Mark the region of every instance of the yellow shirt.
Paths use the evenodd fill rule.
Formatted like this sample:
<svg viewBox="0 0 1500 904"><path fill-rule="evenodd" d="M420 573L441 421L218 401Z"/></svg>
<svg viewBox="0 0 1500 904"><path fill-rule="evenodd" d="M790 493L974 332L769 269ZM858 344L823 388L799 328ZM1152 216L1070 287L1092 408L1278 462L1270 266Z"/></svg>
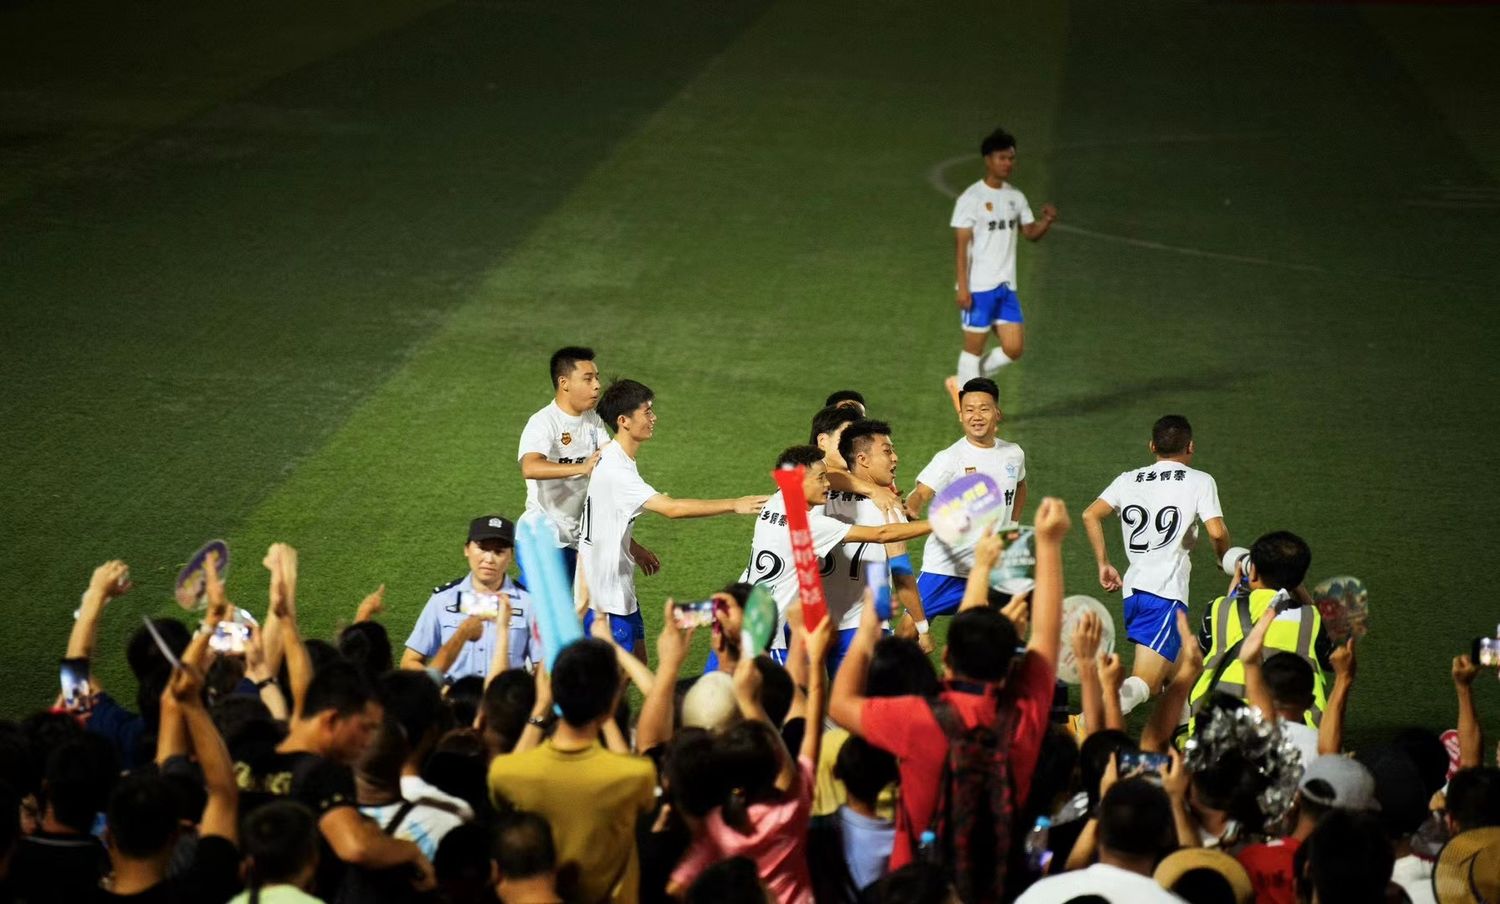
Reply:
<svg viewBox="0 0 1500 904"><path fill-rule="evenodd" d="M544 816L552 828L559 866L573 862L578 868L580 900L633 904L639 900L639 868L635 840L636 819L653 806L656 783L655 768L648 758L611 753L597 744L581 751L559 752L549 741L525 752L496 757L487 776L491 795L499 808L508 805Z"/></svg>

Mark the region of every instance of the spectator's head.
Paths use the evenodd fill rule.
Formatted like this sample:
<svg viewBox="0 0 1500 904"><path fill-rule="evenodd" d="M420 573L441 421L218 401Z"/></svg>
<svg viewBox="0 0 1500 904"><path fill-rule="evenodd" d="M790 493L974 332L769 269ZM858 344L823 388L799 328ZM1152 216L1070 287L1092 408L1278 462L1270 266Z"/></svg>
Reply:
<svg viewBox="0 0 1500 904"><path fill-rule="evenodd" d="M477 814L491 812L486 781L486 777L490 756L480 733L471 728L455 728L440 738L432 754L423 765L421 778L446 793L462 799Z"/></svg>
<svg viewBox="0 0 1500 904"><path fill-rule="evenodd" d="M912 695L933 696L940 691L941 685L929 659L915 641L886 635L876 642L868 670L866 695L870 697L888 697Z"/></svg>
<svg viewBox="0 0 1500 904"><path fill-rule="evenodd" d="M1443 904L1477 904L1500 901L1500 827L1487 827L1464 832L1451 837L1440 852L1433 869L1430 887L1437 901Z"/></svg>
<svg viewBox="0 0 1500 904"><path fill-rule="evenodd" d="M1257 765L1238 749L1223 752L1214 762L1193 773L1190 784L1191 799L1196 808L1223 814L1253 832L1260 831L1265 818L1260 809L1259 796L1266 782Z"/></svg>
<svg viewBox="0 0 1500 904"><path fill-rule="evenodd" d="M1419 770L1405 751L1395 746L1361 749L1357 759L1370 771L1375 786L1374 791L1380 819L1389 839L1395 844L1401 844L1416 832L1427 819L1430 796L1424 789Z"/></svg>
<svg viewBox="0 0 1500 904"><path fill-rule="evenodd" d="M252 890L271 885L285 884L308 890L316 872L319 855L319 835L315 815L304 805L293 800L279 799L255 809L243 819L240 831L240 843L245 860L246 883Z"/></svg>
<svg viewBox="0 0 1500 904"><path fill-rule="evenodd" d="M1447 751L1441 739L1431 731L1418 727L1409 727L1400 730L1394 735L1391 742L1392 746L1406 753L1419 773L1423 789L1429 798L1447 784L1447 773L1449 762Z"/></svg>
<svg viewBox="0 0 1500 904"><path fill-rule="evenodd" d="M380 676L391 670L393 665L392 645L385 627L377 621L370 620L349 625L340 633L337 646L342 657L356 665L366 680L373 686Z"/></svg>
<svg viewBox="0 0 1500 904"><path fill-rule="evenodd" d="M1312 668L1302 657L1290 652L1281 652L1266 656L1263 666L1263 675L1270 689L1279 714L1285 718L1299 718L1314 702L1314 676Z"/></svg>
<svg viewBox="0 0 1500 904"><path fill-rule="evenodd" d="M1328 808L1356 811L1378 811L1380 807L1377 796L1375 778L1364 764L1350 757L1337 754L1324 754L1305 767L1299 791L1303 798Z"/></svg>
<svg viewBox="0 0 1500 904"><path fill-rule="evenodd" d="M1394 861L1393 851L1378 820L1373 814L1336 808L1323 817L1294 855L1293 873L1299 900L1320 903L1382 901L1391 877Z"/></svg>
<svg viewBox="0 0 1500 904"><path fill-rule="evenodd" d="M882 877L863 891L860 896L860 904L959 904L959 898L948 873L940 867L928 863L913 862Z"/></svg>
<svg viewBox="0 0 1500 904"><path fill-rule="evenodd" d="M978 442L988 442L994 435L1001 420L998 385L991 379L984 377L969 379L963 386L960 393L960 418L967 437Z"/></svg>
<svg viewBox="0 0 1500 904"><path fill-rule="evenodd" d="M350 663L339 661L328 664L314 674L308 686L304 702L302 723L297 730L304 732L314 751L321 755L345 764L354 763L382 721L382 708L357 667Z"/></svg>
<svg viewBox="0 0 1500 904"><path fill-rule="evenodd" d="M243 762L257 762L262 755L271 753L286 735L286 726L273 718L269 710L260 698L246 695L233 695L214 704L211 712L215 725L234 759Z"/></svg>
<svg viewBox="0 0 1500 904"><path fill-rule="evenodd" d="M1035 816L1050 815L1073 793L1073 778L1079 762L1080 750L1074 735L1065 724L1049 723L1045 732L1027 796L1027 804L1024 812L1027 824L1034 823Z"/></svg>
<svg viewBox="0 0 1500 904"><path fill-rule="evenodd" d="M485 742L495 754L510 752L518 741L534 706L536 696L534 679L522 669L508 669L493 678L485 690L482 708Z"/></svg>
<svg viewBox="0 0 1500 904"><path fill-rule="evenodd" d="M1098 830L1101 861L1148 876L1161 855L1175 847L1174 820L1172 805L1165 791L1150 779L1136 777L1121 780L1112 785L1100 802Z"/></svg>
<svg viewBox="0 0 1500 904"><path fill-rule="evenodd" d="M1006 617L991 609L977 608L959 612L951 621L944 656L944 663L951 677L989 683L1002 682L1008 675L1019 641L1014 625Z"/></svg>
<svg viewBox="0 0 1500 904"><path fill-rule="evenodd" d="M786 755L782 739L773 727L761 720L746 720L733 725L720 735L716 743L716 757L719 769L732 787L724 798L722 813L725 823L746 835L752 833L748 811L749 805L780 798L776 783Z"/></svg>
<svg viewBox="0 0 1500 904"><path fill-rule="evenodd" d="M163 869L170 859L178 837L180 825L179 808L171 803L177 799L174 787L160 776L150 773L141 773L123 779L115 788L109 799L107 815L107 838L112 858L139 861L158 861Z"/></svg>
<svg viewBox="0 0 1500 904"><path fill-rule="evenodd" d="M551 679L553 698L560 710L564 721L574 728L584 728L608 718L613 714L616 697L620 690L620 672L611 643L595 638L582 638L571 643L561 650L555 661Z"/></svg>
<svg viewBox="0 0 1500 904"><path fill-rule="evenodd" d="M789 712L795 695L795 686L790 674L786 669L769 656L761 655L754 660L754 664L761 677L760 701L763 709L773 725L781 725Z"/></svg>
<svg viewBox="0 0 1500 904"><path fill-rule="evenodd" d="M550 826L545 818L535 813L515 810L502 820L496 832L493 857L498 875L498 891L502 900L509 900L513 895L506 893L521 884L542 884L550 887L556 878L557 858Z"/></svg>
<svg viewBox="0 0 1500 904"><path fill-rule="evenodd" d="M833 771L834 777L843 783L850 798L866 806L873 806L883 790L897 780L898 768L895 758L889 753L874 746L860 736L850 736L839 749Z"/></svg>
<svg viewBox="0 0 1500 904"><path fill-rule="evenodd" d="M172 665L164 656L147 628L143 625L133 632L127 644L126 654L127 662L137 682L136 707L148 726L153 728L159 724L160 699L171 675ZM173 618L153 618L152 624L172 653L180 657L191 639L191 631L180 621Z"/></svg>
<svg viewBox="0 0 1500 904"><path fill-rule="evenodd" d="M840 406L827 406L815 414L811 423L809 443L824 452L824 459L830 467L846 467L846 462L840 455L839 446L844 430L851 424L864 418L863 414L856 409Z"/></svg>
<svg viewBox="0 0 1500 904"><path fill-rule="evenodd" d="M1091 808L1098 806L1100 783L1112 759L1121 753L1136 750L1136 745L1127 733L1119 730L1105 729L1090 734L1081 745L1079 755L1079 770L1082 789L1087 794Z"/></svg>
<svg viewBox="0 0 1500 904"><path fill-rule="evenodd" d="M866 413L866 400L857 390L847 389L834 392L828 396L824 403L824 407L840 407L855 410L863 417Z"/></svg>
<svg viewBox="0 0 1500 904"><path fill-rule="evenodd" d="M473 519L470 524L464 551L475 584L492 591L501 586L514 558L514 523L498 514L492 514Z"/></svg>
<svg viewBox="0 0 1500 904"><path fill-rule="evenodd" d="M106 808L119 773L118 759L109 741L100 735L84 733L59 745L47 758L42 789L46 815L65 829L78 833L87 833L92 830L97 815Z"/></svg>
<svg viewBox="0 0 1500 904"><path fill-rule="evenodd" d="M393 793L399 794L401 772L404 764L409 760L411 751L401 725L387 710L379 726L361 752L355 765L355 773L359 786L381 795ZM425 675L413 672L416 676L427 680Z"/></svg>
<svg viewBox="0 0 1500 904"><path fill-rule="evenodd" d="M704 729L685 728L672 739L664 764L663 773L665 790L680 813L700 819L721 803L727 789L723 787L726 777L720 769L715 737Z"/></svg>
<svg viewBox="0 0 1500 904"><path fill-rule="evenodd" d="M493 860L493 847L488 827L475 823L464 823L448 831L439 842L432 861L440 892L440 899L451 904L465 904L469 902L493 902L495 898L495 887L498 881L497 869Z"/></svg>
<svg viewBox="0 0 1500 904"><path fill-rule="evenodd" d="M1184 848L1169 854L1155 868L1154 877L1159 885L1191 904L1251 904L1255 897L1254 887L1246 870L1235 858L1220 850L1201 848Z"/></svg>
<svg viewBox="0 0 1500 904"><path fill-rule="evenodd" d="M729 653L737 658L739 654L740 636L743 625L744 608L753 587L750 583L734 582L711 596L714 606L714 621L712 625L712 647L715 651Z"/></svg>
<svg viewBox="0 0 1500 904"><path fill-rule="evenodd" d="M614 435L626 435L638 442L649 439L653 435L656 416L653 410L654 394L650 388L639 382L627 379L619 379L610 384L598 399L596 410L598 415Z"/></svg>
<svg viewBox="0 0 1500 904"><path fill-rule="evenodd" d="M472 726L475 722L483 699L484 689L484 678L479 675L467 675L447 686L444 692L444 697L453 722L462 727Z"/></svg>
<svg viewBox="0 0 1500 904"><path fill-rule="evenodd" d="M551 380L558 399L564 402L576 413L594 408L600 396L600 380L593 350L585 347L569 346L557 350L551 357L549 365Z"/></svg>
<svg viewBox="0 0 1500 904"><path fill-rule="evenodd" d="M770 904L776 900L762 883L754 862L742 856L718 861L703 871L688 890L685 899L688 904Z"/></svg>
<svg viewBox="0 0 1500 904"><path fill-rule="evenodd" d="M681 722L685 727L702 729L712 732L722 731L740 720L741 716L734 696L733 681L728 673L720 671L706 673L698 678L684 696L682 701Z"/></svg>
<svg viewBox="0 0 1500 904"><path fill-rule="evenodd" d="M1180 415L1167 415L1158 419L1153 425L1150 446L1152 452L1160 458L1191 456L1194 450L1192 429L1187 419Z"/></svg>
<svg viewBox="0 0 1500 904"><path fill-rule="evenodd" d="M894 485L895 473L899 459L894 449L890 424L870 419L862 419L851 424L845 428L838 441L838 450L850 472L869 480L879 486L888 487Z"/></svg>
<svg viewBox="0 0 1500 904"><path fill-rule="evenodd" d="M1251 549L1251 586L1276 590L1295 588L1302 584L1311 561L1310 549L1303 539L1287 531L1277 531L1263 535L1257 539Z"/></svg>
<svg viewBox="0 0 1500 904"><path fill-rule="evenodd" d="M775 466L778 470L785 467L794 468L801 466L805 468L802 488L807 504L811 506L826 503L829 489L826 466L823 451L814 445L796 445L783 450L777 459Z"/></svg>
<svg viewBox="0 0 1500 904"><path fill-rule="evenodd" d="M1449 783L1446 798L1446 811L1451 831L1455 833L1485 827L1500 826L1500 769L1482 766L1463 769L1456 773Z"/></svg>
<svg viewBox="0 0 1500 904"><path fill-rule="evenodd" d="M374 685L386 717L398 725L414 760L419 763L424 760L447 727L441 694L437 686L424 671L396 670L383 673Z"/></svg>

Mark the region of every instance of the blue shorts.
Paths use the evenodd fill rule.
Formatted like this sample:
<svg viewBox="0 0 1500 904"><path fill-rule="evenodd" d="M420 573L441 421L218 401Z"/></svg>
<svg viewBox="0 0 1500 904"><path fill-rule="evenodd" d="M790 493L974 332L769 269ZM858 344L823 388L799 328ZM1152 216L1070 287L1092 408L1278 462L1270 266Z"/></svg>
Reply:
<svg viewBox="0 0 1500 904"><path fill-rule="evenodd" d="M835 642L828 651L825 664L830 680L836 674L839 667L848 652L857 633L858 628L838 629Z"/></svg>
<svg viewBox="0 0 1500 904"><path fill-rule="evenodd" d="M625 616L608 614L611 633L615 642L626 650L633 650L636 643L643 643L646 636L645 627L641 613L639 609L633 613ZM587 637L595 612L591 609L586 611L583 624L583 632Z"/></svg>
<svg viewBox="0 0 1500 904"><path fill-rule="evenodd" d="M922 604L923 611L929 620L936 616L954 614L962 602L968 578L924 572L918 575L917 588Z"/></svg>
<svg viewBox="0 0 1500 904"><path fill-rule="evenodd" d="M1003 322L1020 324L1024 322L1019 299L1014 290L1006 282L995 288L982 292L971 293L971 305L969 309L961 312L961 322L964 330L972 332L987 332L994 324Z"/></svg>
<svg viewBox="0 0 1500 904"><path fill-rule="evenodd" d="M1124 611L1128 640L1152 650L1171 662L1176 662L1181 644L1176 625L1176 610L1187 611L1187 606L1182 602L1165 598L1143 591L1134 591L1124 599Z"/></svg>

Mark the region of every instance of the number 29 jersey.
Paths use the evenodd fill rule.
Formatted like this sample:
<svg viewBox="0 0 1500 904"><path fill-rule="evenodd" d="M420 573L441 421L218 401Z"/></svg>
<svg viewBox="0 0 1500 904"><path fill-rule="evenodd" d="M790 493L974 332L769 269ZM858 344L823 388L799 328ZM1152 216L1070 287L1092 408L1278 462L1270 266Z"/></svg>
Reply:
<svg viewBox="0 0 1500 904"><path fill-rule="evenodd" d="M780 619L772 644L772 649L784 649L786 645L783 629L788 608L800 593L783 495L779 490L768 501L759 514L754 529L750 562L741 580L767 584L778 609ZM839 547L852 525L827 516L816 510L808 512L809 526L815 553L826 567L830 555ZM824 579L826 595L828 579L825 568Z"/></svg>
<svg viewBox="0 0 1500 904"><path fill-rule="evenodd" d="M1122 592L1127 596L1139 590L1186 603L1191 568L1190 553L1197 540L1197 522L1223 517L1216 484L1210 475L1179 462L1163 461L1122 473L1098 496L1115 510L1120 517L1129 566L1123 578Z"/></svg>

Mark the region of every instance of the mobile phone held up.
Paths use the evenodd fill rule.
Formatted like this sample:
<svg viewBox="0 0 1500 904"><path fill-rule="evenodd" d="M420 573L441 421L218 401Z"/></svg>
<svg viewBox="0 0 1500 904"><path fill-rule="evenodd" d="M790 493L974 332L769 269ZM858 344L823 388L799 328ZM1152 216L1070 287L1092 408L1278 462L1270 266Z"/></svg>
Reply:
<svg viewBox="0 0 1500 904"><path fill-rule="evenodd" d="M715 621L715 602L711 598L697 601L674 603L673 608L675 624L680 628L684 629L709 626Z"/></svg>
<svg viewBox="0 0 1500 904"><path fill-rule="evenodd" d="M1488 668L1500 668L1500 637L1479 637L1472 640L1471 659L1476 666Z"/></svg>
<svg viewBox="0 0 1500 904"><path fill-rule="evenodd" d="M90 683L89 660L85 658L66 658L61 661L60 678L64 708L70 712L80 713L89 711L91 703L89 688Z"/></svg>
<svg viewBox="0 0 1500 904"><path fill-rule="evenodd" d="M1170 758L1167 754L1138 751L1125 751L1118 754L1118 773L1121 778L1137 774L1156 775L1170 764Z"/></svg>

